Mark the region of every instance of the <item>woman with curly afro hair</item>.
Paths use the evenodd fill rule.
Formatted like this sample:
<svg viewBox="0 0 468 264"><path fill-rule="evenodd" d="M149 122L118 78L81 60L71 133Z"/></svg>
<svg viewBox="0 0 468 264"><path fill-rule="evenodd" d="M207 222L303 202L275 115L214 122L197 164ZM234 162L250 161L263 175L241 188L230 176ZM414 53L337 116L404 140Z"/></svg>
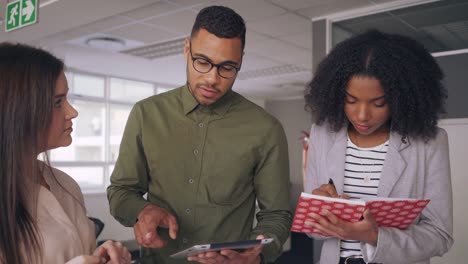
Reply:
<svg viewBox="0 0 468 264"><path fill-rule="evenodd" d="M329 236L310 235L314 238L324 239L320 263L429 263L431 257L444 255L453 244L452 195L447 132L437 126L437 122L444 109L447 92L442 83L443 73L430 53L418 42L408 37L383 33L372 29L338 44L320 64L306 92L306 106L312 113L315 123L311 128L304 191L319 195L352 199L371 196L427 199L431 201L417 219L406 229L378 226L372 214L367 210L360 221L353 223L344 221L328 211L309 215L318 222L306 221L307 225Z"/></svg>

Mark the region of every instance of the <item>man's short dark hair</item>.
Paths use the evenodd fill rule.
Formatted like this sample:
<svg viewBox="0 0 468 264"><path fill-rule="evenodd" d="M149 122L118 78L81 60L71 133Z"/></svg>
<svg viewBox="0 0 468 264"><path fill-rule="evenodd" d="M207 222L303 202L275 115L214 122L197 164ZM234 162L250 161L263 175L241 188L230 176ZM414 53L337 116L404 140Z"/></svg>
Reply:
<svg viewBox="0 0 468 264"><path fill-rule="evenodd" d="M191 37L194 37L198 32L202 28L215 35L220 38L235 38L239 37L242 42L242 51L245 46L245 42L246 28L245 23L242 17L233 10L227 7L223 6L210 6L205 8L204 8L199 12L197 16L191 32Z"/></svg>

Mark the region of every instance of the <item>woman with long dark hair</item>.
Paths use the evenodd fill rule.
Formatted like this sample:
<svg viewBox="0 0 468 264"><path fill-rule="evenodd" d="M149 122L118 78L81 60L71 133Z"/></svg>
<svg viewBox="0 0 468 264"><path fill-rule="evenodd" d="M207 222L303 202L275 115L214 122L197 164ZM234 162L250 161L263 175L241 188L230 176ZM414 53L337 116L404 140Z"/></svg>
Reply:
<svg viewBox="0 0 468 264"><path fill-rule="evenodd" d="M51 149L71 145L72 120L78 113L69 103L67 99L68 87L65 75L63 62L44 50L20 44L0 43L0 238L0 263L77 263L130 263L130 253L118 242L108 241L96 249L94 226L87 217L82 194L76 182L66 174L37 159L39 154Z"/></svg>

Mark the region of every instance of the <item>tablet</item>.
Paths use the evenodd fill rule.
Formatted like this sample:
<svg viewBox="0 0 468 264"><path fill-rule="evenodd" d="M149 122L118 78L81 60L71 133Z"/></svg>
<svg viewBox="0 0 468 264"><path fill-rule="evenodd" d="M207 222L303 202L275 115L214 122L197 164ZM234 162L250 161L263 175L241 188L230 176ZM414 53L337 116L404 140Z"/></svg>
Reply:
<svg viewBox="0 0 468 264"><path fill-rule="evenodd" d="M211 251L219 251L225 249L238 250L245 249L259 245L264 245L270 243L275 239L271 238L265 238L267 239L256 240L234 241L236 242L219 243L205 244L195 245L189 248L171 255L170 257L177 258L184 258L206 252Z"/></svg>

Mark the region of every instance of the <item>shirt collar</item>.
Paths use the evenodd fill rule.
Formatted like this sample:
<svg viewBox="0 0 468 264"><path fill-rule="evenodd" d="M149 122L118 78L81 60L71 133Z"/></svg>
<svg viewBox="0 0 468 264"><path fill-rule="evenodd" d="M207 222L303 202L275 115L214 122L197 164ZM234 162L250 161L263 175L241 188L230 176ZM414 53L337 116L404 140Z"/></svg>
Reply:
<svg viewBox="0 0 468 264"><path fill-rule="evenodd" d="M183 85L185 86L181 87L181 97L184 114L186 115L193 111L198 105L198 103L189 90L188 86L187 85Z"/></svg>
<svg viewBox="0 0 468 264"><path fill-rule="evenodd" d="M224 116L234 102L236 97L236 93L231 90L230 89L227 93L216 102L211 105L207 106L207 107L220 116ZM186 115L190 113L195 109L196 109L199 104L195 97L191 93L187 85L184 85L181 89L181 95L184 114Z"/></svg>

